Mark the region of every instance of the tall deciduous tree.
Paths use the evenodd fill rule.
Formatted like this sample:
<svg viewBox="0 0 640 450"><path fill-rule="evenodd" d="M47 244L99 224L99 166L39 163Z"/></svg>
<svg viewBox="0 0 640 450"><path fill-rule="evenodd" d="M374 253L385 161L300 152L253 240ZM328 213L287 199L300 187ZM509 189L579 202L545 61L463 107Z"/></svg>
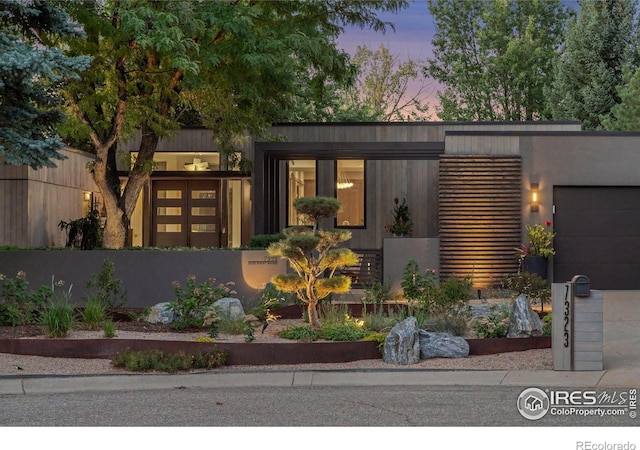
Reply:
<svg viewBox="0 0 640 450"><path fill-rule="evenodd" d="M397 55L392 55L383 44L375 52L365 46L358 46L356 52L351 59L352 70L351 79L347 78L341 83L330 82L325 88L327 94L319 102L314 100L313 95L302 95L300 101L286 120L298 122L328 122L417 121L430 119L427 93L429 86L421 71L422 62L411 59L402 62ZM308 87L301 86L301 92L309 92Z"/></svg>
<svg viewBox="0 0 640 450"><path fill-rule="evenodd" d="M434 19L437 30L432 41L433 54L424 70L426 75L432 77L445 87L439 94L440 105L437 115L444 120L488 120L535 120L546 116L543 87L551 82L553 75L553 62L558 53L569 11L559 0L496 0L489 2L482 0L429 0L429 9Z"/></svg>
<svg viewBox="0 0 640 450"><path fill-rule="evenodd" d="M355 85L345 90L342 96L344 103L343 109L365 110L370 111L377 121L416 121L429 119L428 106L426 99L427 84L420 71L420 61L409 59L405 61L400 61L398 56L393 56L383 44L375 52L365 46L359 46L352 60L357 70L357 79Z"/></svg>
<svg viewBox="0 0 640 450"><path fill-rule="evenodd" d="M70 80L77 77L77 72L87 67L90 58L86 56L70 57L52 46L61 35L73 35L77 33L67 14L44 1L30 1L0 0L0 155L5 155L5 163L16 165L26 164L35 169L55 166L52 160L64 158L59 151L64 145L54 129L65 117L61 109L61 98L58 91Z"/></svg>
<svg viewBox="0 0 640 450"><path fill-rule="evenodd" d="M295 104L300 79L307 79L306 83L315 95L321 95L328 80L341 81L351 75L347 54L337 48L335 40L346 24L369 26L380 32L388 25L377 18L376 10L395 11L407 5L405 0L327 1L208 1L96 0L70 4L61 2L82 25L87 35L86 39L68 42L76 52L95 54L92 66L68 92L69 105L76 119L65 130L79 141L84 140L96 155L93 176L103 195L107 218L104 236L104 246L117 249L125 244L126 231L139 194L151 171L154 152L159 141L179 128L177 113L187 107L198 111L205 126L213 130L220 149L230 155L236 137L248 132L255 136L263 134L271 123L283 117ZM126 182L122 186L116 170L117 142L130 137L135 130L140 130L141 140L137 158L130 168Z"/></svg>
<svg viewBox="0 0 640 450"><path fill-rule="evenodd" d="M584 129L591 130L604 129L602 119L610 118L612 108L621 101L616 87L623 84L623 66L628 65L632 68L637 67L638 59L637 0L579 0L579 13L576 19L569 23L564 47L561 57L557 62L554 81L547 93L549 105L554 119L566 119L581 120Z"/></svg>

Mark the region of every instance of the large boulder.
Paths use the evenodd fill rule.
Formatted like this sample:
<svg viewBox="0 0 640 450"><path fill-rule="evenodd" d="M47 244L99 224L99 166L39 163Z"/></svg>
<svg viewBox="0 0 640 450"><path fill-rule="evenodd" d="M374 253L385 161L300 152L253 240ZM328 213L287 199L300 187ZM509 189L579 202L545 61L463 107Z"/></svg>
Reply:
<svg viewBox="0 0 640 450"><path fill-rule="evenodd" d="M241 303L239 299L235 298L222 298L213 303L213 307L217 309L223 317L227 317L233 320L238 319L243 319L245 316L245 312Z"/></svg>
<svg viewBox="0 0 640 450"><path fill-rule="evenodd" d="M507 337L510 338L521 338L541 336L543 333L543 327L542 322L538 314L534 312L527 297L522 293L513 303L511 309L510 322Z"/></svg>
<svg viewBox="0 0 640 450"><path fill-rule="evenodd" d="M173 322L176 318L176 314L173 310L169 309L169 302L163 302L152 306L144 320L150 323L157 323L168 324Z"/></svg>
<svg viewBox="0 0 640 450"><path fill-rule="evenodd" d="M402 365L417 364L420 360L420 351L419 332L416 317L410 317L396 324L391 330L385 339L383 357L384 362L391 364Z"/></svg>
<svg viewBox="0 0 640 450"><path fill-rule="evenodd" d="M446 358L460 358L469 356L469 344L464 338L447 333L431 332L419 330L420 355L422 359L437 358L435 357Z"/></svg>

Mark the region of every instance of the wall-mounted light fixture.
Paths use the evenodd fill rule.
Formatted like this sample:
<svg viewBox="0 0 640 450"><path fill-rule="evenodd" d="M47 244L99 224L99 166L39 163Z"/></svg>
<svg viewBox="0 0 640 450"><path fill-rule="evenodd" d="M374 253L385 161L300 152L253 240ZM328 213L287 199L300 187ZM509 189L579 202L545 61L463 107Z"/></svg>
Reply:
<svg viewBox="0 0 640 450"><path fill-rule="evenodd" d="M531 183L530 187L531 193L531 212L538 212L539 210L539 184L537 183Z"/></svg>
<svg viewBox="0 0 640 450"><path fill-rule="evenodd" d="M83 193L83 197L85 201L90 201L92 196L92 193L89 191L84 191Z"/></svg>

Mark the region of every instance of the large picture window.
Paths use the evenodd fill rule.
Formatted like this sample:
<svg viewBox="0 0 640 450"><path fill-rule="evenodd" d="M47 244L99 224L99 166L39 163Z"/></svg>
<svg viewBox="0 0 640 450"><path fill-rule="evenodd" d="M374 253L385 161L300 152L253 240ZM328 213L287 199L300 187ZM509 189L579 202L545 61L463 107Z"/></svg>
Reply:
<svg viewBox="0 0 640 450"><path fill-rule="evenodd" d="M364 160L337 160L335 173L336 177L335 183L337 193L336 198L342 203L342 210L338 213L336 226L341 227L365 227L365 164Z"/></svg>
<svg viewBox="0 0 640 450"><path fill-rule="evenodd" d="M299 198L316 196L317 189L316 186L316 160L290 160L288 163L288 190L287 194L288 216L288 226L301 225L313 225L313 223L302 216L299 216L293 205L294 201Z"/></svg>

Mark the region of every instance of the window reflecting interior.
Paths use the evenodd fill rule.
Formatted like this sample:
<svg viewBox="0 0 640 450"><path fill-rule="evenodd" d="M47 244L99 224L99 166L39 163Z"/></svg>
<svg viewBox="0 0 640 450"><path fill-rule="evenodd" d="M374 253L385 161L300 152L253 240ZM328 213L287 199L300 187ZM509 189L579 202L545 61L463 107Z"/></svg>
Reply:
<svg viewBox="0 0 640 450"><path fill-rule="evenodd" d="M213 199L215 200L217 196L216 194L216 190L192 190L191 193L191 198L194 199Z"/></svg>
<svg viewBox="0 0 640 450"><path fill-rule="evenodd" d="M216 171L221 170L220 155L218 152L156 152L154 155L154 171ZM134 165L138 152L131 152L131 164Z"/></svg>
<svg viewBox="0 0 640 450"><path fill-rule="evenodd" d="M338 160L336 163L336 185L337 199L342 203L342 209L338 212L337 219L337 226L346 227L359 227L365 225L365 194L364 189L365 185L364 168L365 167L364 160Z"/></svg>
<svg viewBox="0 0 640 450"><path fill-rule="evenodd" d="M178 233L182 231L181 226L181 224L157 224L157 231L159 232L174 233Z"/></svg>
<svg viewBox="0 0 640 450"><path fill-rule="evenodd" d="M214 207L192 207L191 210L191 215L194 216L215 216L216 214L216 208Z"/></svg>
<svg viewBox="0 0 640 450"><path fill-rule="evenodd" d="M313 225L313 222L298 214L293 205L294 201L299 198L316 196L316 161L312 160L289 160L288 165L288 198L287 202L288 208L288 226L299 225Z"/></svg>
<svg viewBox="0 0 640 450"><path fill-rule="evenodd" d="M157 207L157 215L160 216L181 216L182 214L182 208L180 207Z"/></svg>
<svg viewBox="0 0 640 450"><path fill-rule="evenodd" d="M211 232L215 232L216 230L216 224L192 224L191 227L191 232L198 233Z"/></svg>
<svg viewBox="0 0 640 450"><path fill-rule="evenodd" d="M182 197L182 190L158 190L157 193L157 198L160 199L181 199Z"/></svg>

